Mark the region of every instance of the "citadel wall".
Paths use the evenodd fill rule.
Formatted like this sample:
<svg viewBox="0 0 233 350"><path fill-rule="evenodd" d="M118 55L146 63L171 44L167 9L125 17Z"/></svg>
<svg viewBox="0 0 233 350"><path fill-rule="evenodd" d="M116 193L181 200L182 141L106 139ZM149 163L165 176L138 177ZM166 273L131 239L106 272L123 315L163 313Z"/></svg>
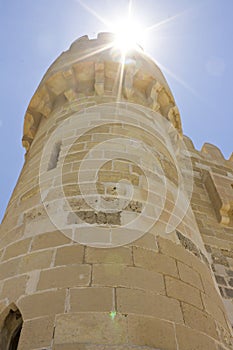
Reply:
<svg viewBox="0 0 233 350"><path fill-rule="evenodd" d="M232 303L233 281L232 239L233 221L233 161L224 159L216 147L205 144L201 152L195 150L190 140L182 135L179 113L166 81L157 67L142 54L134 53L125 66L121 76L121 63L111 50L102 50L109 41L109 35L103 34L91 42L85 37L78 40L48 70L30 104L25 119L23 143L27 151L25 163L1 225L0 256L0 318L1 332L6 329L6 318L10 310L20 310L23 320L18 350L34 349L77 350L111 349L212 350L232 349L231 331L233 319ZM88 56L93 48L100 50L94 55ZM0 341L5 344L10 331Z"/></svg>

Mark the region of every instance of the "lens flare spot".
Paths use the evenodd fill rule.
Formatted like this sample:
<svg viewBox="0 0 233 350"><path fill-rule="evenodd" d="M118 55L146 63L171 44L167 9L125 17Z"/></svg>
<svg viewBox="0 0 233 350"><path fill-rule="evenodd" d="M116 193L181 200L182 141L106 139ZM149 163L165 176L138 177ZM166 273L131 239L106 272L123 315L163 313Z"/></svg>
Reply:
<svg viewBox="0 0 233 350"><path fill-rule="evenodd" d="M110 317L113 321L115 318L117 313L115 312L117 311L111 311L109 314Z"/></svg>

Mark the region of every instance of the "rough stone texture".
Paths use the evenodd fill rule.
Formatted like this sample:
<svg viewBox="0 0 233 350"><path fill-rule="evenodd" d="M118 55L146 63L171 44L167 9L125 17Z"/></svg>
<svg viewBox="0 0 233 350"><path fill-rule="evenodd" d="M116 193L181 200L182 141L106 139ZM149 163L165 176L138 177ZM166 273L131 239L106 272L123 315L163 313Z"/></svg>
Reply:
<svg viewBox="0 0 233 350"><path fill-rule="evenodd" d="M31 241L30 237L29 239L22 240L12 244L7 247L3 256L3 260L7 260L11 258L16 257L16 256L26 254L29 248L29 246Z"/></svg>
<svg viewBox="0 0 233 350"><path fill-rule="evenodd" d="M76 264L81 263L83 262L84 254L84 247L80 245L74 244L76 245L69 246L65 246L57 249L55 257L55 266L64 265Z"/></svg>
<svg viewBox="0 0 233 350"><path fill-rule="evenodd" d="M49 291L23 297L18 303L19 307L22 311L22 314L25 320L34 318L42 316L46 316L53 315L64 312L65 306L65 290L59 290L57 291Z"/></svg>
<svg viewBox="0 0 233 350"><path fill-rule="evenodd" d="M25 255L24 255L20 261L19 268L19 273L23 273L38 269L48 268L50 265L52 261L53 251L51 250L46 250L48 251L44 251L32 253Z"/></svg>
<svg viewBox="0 0 233 350"><path fill-rule="evenodd" d="M200 256L200 253L198 249L192 241L188 238L183 235L178 231L177 230L177 235L182 245L188 250L192 252L197 256Z"/></svg>
<svg viewBox="0 0 233 350"><path fill-rule="evenodd" d="M174 328L172 324L163 320L155 319L151 317L139 316L133 315L129 315L128 319L129 335L129 342L138 346L147 346L158 349L164 349L171 350L176 349L176 344Z"/></svg>
<svg viewBox="0 0 233 350"><path fill-rule="evenodd" d="M233 300L233 158L226 160L215 146L206 143L199 152L187 137L183 137L186 147L182 144L182 129L178 110L168 85L158 67L141 52L130 53L129 61L123 68L124 77L119 90L118 72L121 66L112 50L107 50L90 57L84 55L112 40L111 35L102 33L93 41L84 36L72 44L69 50L62 54L47 71L30 103L25 116L23 144L27 151L24 165L0 228L0 332L4 332L10 310L22 313L23 324L18 350L133 350L232 350ZM180 192L179 175L194 185L190 190L190 199L175 195ZM171 145L175 147L171 155ZM106 248L114 244L114 248Z"/></svg>
<svg viewBox="0 0 233 350"><path fill-rule="evenodd" d="M165 277L165 280L166 288L168 296L169 296L175 299L186 302L195 306L200 309L204 308L203 307L200 291L197 289L181 281L179 281L171 277Z"/></svg>
<svg viewBox="0 0 233 350"><path fill-rule="evenodd" d="M127 343L127 319L123 316L119 315L112 321L108 313L79 313L74 313L61 315L57 316L55 332L54 339L55 344L67 344L75 342L82 343L91 343L114 344L118 344Z"/></svg>
<svg viewBox="0 0 233 350"><path fill-rule="evenodd" d="M23 350L38 349L42 348L45 349L49 348L51 344L51 339L53 335L54 323L54 317L50 316L48 317L43 317L32 320L31 320L24 322L23 326L22 335L20 338L19 347L18 345L19 350Z"/></svg>
<svg viewBox="0 0 233 350"><path fill-rule="evenodd" d="M184 319L185 324L189 327L200 331L203 332L216 339L219 339L217 331L217 328L214 319L206 313L196 308L191 305L184 303L182 303L182 307Z"/></svg>
<svg viewBox="0 0 233 350"><path fill-rule="evenodd" d="M134 288L138 289L151 290L160 294L165 294L165 290L163 276L154 271L148 271L148 270L135 267L130 267L122 265L115 265L97 264L93 266L92 285L96 285L118 287L127 287Z"/></svg>
<svg viewBox="0 0 233 350"><path fill-rule="evenodd" d="M47 232L43 234L39 235L34 238L32 243L31 250L38 250L47 248L51 247L60 246L70 243L70 239L65 236L61 232L57 231L53 232Z"/></svg>
<svg viewBox="0 0 233 350"><path fill-rule="evenodd" d="M175 260L165 255L156 253L152 251L150 251L135 247L137 248L133 248L133 253L135 265L138 266L142 267L149 270L153 270L157 272L162 273L166 275L172 275L170 276L178 277L178 271L177 266Z"/></svg>
<svg viewBox="0 0 233 350"><path fill-rule="evenodd" d="M91 312L111 312L115 307L115 293L114 289L110 288L100 287L93 288L89 287L90 288L85 288L71 289L70 294L70 312L82 312L86 311Z"/></svg>
<svg viewBox="0 0 233 350"><path fill-rule="evenodd" d="M120 264L133 265L132 251L131 248L122 247L109 249L99 249L88 247L86 249L85 258L85 262L88 263L92 263L99 264L97 263L114 264Z"/></svg>
<svg viewBox="0 0 233 350"><path fill-rule="evenodd" d="M3 285L1 295L1 299L5 299L6 298L11 302L17 301L19 297L25 294L26 285L28 280L28 276L27 275L23 275L18 277L7 279Z"/></svg>
<svg viewBox="0 0 233 350"><path fill-rule="evenodd" d="M78 265L76 264L74 265L70 265L63 267L58 267L47 270L41 272L39 281L37 286L38 290L47 289L60 288L80 286L87 286L90 282L91 269L90 265L86 265L82 264Z"/></svg>
<svg viewBox="0 0 233 350"><path fill-rule="evenodd" d="M189 349L190 350L195 350L199 349L212 350L216 348L215 345L216 344L213 339L203 334L203 333L181 325L177 325L176 327L177 343L178 341L179 350L185 350Z"/></svg>
<svg viewBox="0 0 233 350"><path fill-rule="evenodd" d="M180 262L177 263L179 273L181 280L203 291L204 289L202 284L200 275L195 271L188 266Z"/></svg>
<svg viewBox="0 0 233 350"><path fill-rule="evenodd" d="M183 323L182 313L181 311L179 302L177 300L160 295L157 295L153 293L132 289L121 288L117 288L117 303L119 312L126 314L142 314L176 322Z"/></svg>

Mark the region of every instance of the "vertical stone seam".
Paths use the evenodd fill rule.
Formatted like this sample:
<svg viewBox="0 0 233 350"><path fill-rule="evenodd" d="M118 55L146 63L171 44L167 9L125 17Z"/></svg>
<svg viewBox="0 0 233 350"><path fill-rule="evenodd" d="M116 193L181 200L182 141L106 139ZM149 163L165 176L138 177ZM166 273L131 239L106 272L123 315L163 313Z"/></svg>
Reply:
<svg viewBox="0 0 233 350"><path fill-rule="evenodd" d="M27 253L25 254L33 252L32 249L33 244L35 239L35 236L33 236L30 242Z"/></svg>
<svg viewBox="0 0 233 350"><path fill-rule="evenodd" d="M64 308L64 313L69 313L70 311L70 288L67 288L66 291L65 303Z"/></svg>
<svg viewBox="0 0 233 350"><path fill-rule="evenodd" d="M135 247L131 246L131 250L132 262L132 266L136 267L134 266L136 266L134 260L134 248Z"/></svg>
<svg viewBox="0 0 233 350"><path fill-rule="evenodd" d="M53 348L55 335L56 323L56 315L54 318L54 322L53 331L51 343L51 348Z"/></svg>
<svg viewBox="0 0 233 350"><path fill-rule="evenodd" d="M1 249L2 254L0 256L0 262L3 262L3 258L5 254L6 250L7 247L5 245L5 247Z"/></svg>
<svg viewBox="0 0 233 350"><path fill-rule="evenodd" d="M159 239L156 239L158 248L158 252L161 254L163 254L162 251L160 244L158 240Z"/></svg>
<svg viewBox="0 0 233 350"><path fill-rule="evenodd" d="M25 289L25 294L28 295L35 293L37 290L38 282L39 284L40 274L41 270L37 270L39 269L35 270L34 270L27 273L28 278Z"/></svg>
<svg viewBox="0 0 233 350"><path fill-rule="evenodd" d="M186 325L184 317L184 314L182 305L182 301L178 300L178 301L180 305L181 312L183 321L183 324ZM186 304L191 305L189 303Z"/></svg>
<svg viewBox="0 0 233 350"><path fill-rule="evenodd" d="M55 261L57 252L57 248L55 248L53 252L51 261L50 268L54 267L55 265Z"/></svg>
<svg viewBox="0 0 233 350"><path fill-rule="evenodd" d="M205 308L204 300L203 299L202 295L202 291L199 290L200 297L202 305L202 307L203 311L207 311ZM205 292L204 293L205 295Z"/></svg>
<svg viewBox="0 0 233 350"><path fill-rule="evenodd" d="M182 281L180 273L178 266L178 262L177 259L173 259L175 260L176 267L178 274L179 280ZM185 263L184 265L186 265ZM187 264L187 266L188 266L188 265ZM183 280L183 282L184 282L184 281ZM186 283L186 282L185 281L185 283Z"/></svg>
<svg viewBox="0 0 233 350"><path fill-rule="evenodd" d="M205 294L207 293L203 292L200 291L201 300L203 307L204 312L205 312L210 315L209 312L208 312L206 307L205 306L204 299L203 301L204 297L204 293Z"/></svg>
<svg viewBox="0 0 233 350"><path fill-rule="evenodd" d="M89 264L91 268L90 273L90 281L88 286L90 286L88 287L92 286L93 280L92 281L93 277L93 264Z"/></svg>
<svg viewBox="0 0 233 350"><path fill-rule="evenodd" d="M176 345L176 350L179 350L179 346L176 332L176 327L175 323L173 323L174 333ZM183 312L182 315L183 317Z"/></svg>
<svg viewBox="0 0 233 350"><path fill-rule="evenodd" d="M113 288L112 292L113 290L113 311L116 311L117 313L117 299L116 292L116 288L117 287Z"/></svg>
<svg viewBox="0 0 233 350"><path fill-rule="evenodd" d="M205 293L205 288L202 277L201 273L198 272L200 271L195 270L193 270L197 272L201 281L201 285L203 289L203 293ZM201 297L201 299L202 299L202 298Z"/></svg>
<svg viewBox="0 0 233 350"><path fill-rule="evenodd" d="M6 280L3 280L2 282L1 280L0 287L0 294L2 294L3 288L5 282L3 282Z"/></svg>
<svg viewBox="0 0 233 350"><path fill-rule="evenodd" d="M162 275L164 287L165 293L166 296L169 297L167 293L167 287L165 277L165 276L162 272L161 276Z"/></svg>
<svg viewBox="0 0 233 350"><path fill-rule="evenodd" d="M86 262L87 246L84 246L84 250L83 255L82 264L85 264Z"/></svg>
<svg viewBox="0 0 233 350"><path fill-rule="evenodd" d="M72 245L73 243L75 240L74 241L75 233L75 228L73 227L71 228L72 234L72 238L71 236L72 240Z"/></svg>

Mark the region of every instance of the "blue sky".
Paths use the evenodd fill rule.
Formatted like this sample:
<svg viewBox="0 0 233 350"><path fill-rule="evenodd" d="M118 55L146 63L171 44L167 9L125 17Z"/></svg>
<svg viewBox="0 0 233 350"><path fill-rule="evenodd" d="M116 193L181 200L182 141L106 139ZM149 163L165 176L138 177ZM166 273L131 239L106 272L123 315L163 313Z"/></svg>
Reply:
<svg viewBox="0 0 233 350"><path fill-rule="evenodd" d="M232 133L233 129L232 91L233 73L233 0L227 0L132 0L132 16L146 27L164 21L164 24L148 32L144 48L160 66L167 79L181 114L184 133L191 137L198 150L205 141L218 145L227 159L233 151ZM0 123L0 222L24 161L24 150L21 145L21 141L24 115L28 104L45 71L61 52L66 50L74 40L86 34L94 38L98 32L110 30L77 0L0 0L0 70L1 74L0 87L0 100L1 104ZM83 0L84 4L111 22L117 20L127 13L128 0Z"/></svg>

